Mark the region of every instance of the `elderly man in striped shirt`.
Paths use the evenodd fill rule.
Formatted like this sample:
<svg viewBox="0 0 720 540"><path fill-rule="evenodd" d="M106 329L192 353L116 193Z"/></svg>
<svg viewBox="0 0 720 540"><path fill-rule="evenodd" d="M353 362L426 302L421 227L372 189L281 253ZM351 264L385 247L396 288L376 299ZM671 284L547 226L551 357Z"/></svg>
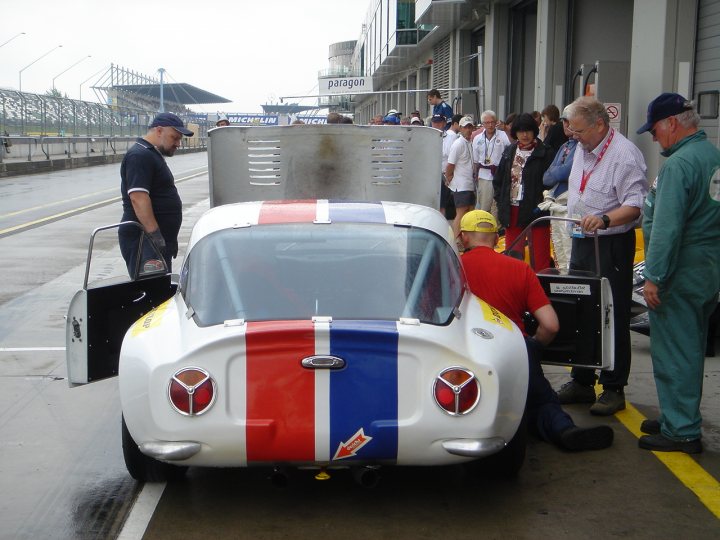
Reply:
<svg viewBox="0 0 720 540"><path fill-rule="evenodd" d="M615 365L613 371L603 371L599 378L604 390L597 400L594 392L595 372L589 369L573 368L571 381L562 386L559 392L561 403L593 403L590 409L591 414L607 416L625 408L624 388L627 384L630 370L631 350L629 322L631 317L632 271L635 249L635 230L648 190L645 161L639 149L619 132L610 127L608 114L603 104L592 97L580 97L568 107L569 130L578 142L569 179L568 216L581 220L572 232L573 239L570 269L595 271L594 241L591 234L597 233L599 237L601 275L608 278L613 294L614 311Z"/></svg>

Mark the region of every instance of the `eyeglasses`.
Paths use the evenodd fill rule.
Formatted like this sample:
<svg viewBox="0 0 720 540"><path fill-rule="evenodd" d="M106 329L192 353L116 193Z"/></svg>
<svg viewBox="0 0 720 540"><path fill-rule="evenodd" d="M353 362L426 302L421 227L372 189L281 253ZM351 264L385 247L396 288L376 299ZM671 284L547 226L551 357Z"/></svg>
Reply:
<svg viewBox="0 0 720 540"><path fill-rule="evenodd" d="M591 127L589 126L583 129L578 130L576 129L571 128L573 127L568 126L568 131L575 135L581 135Z"/></svg>

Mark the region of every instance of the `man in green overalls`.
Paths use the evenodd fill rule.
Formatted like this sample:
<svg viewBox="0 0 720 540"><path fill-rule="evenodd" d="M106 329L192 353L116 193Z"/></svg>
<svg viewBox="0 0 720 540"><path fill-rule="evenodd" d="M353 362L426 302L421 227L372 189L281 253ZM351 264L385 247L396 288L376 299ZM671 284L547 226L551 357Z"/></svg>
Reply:
<svg viewBox="0 0 720 540"><path fill-rule="evenodd" d="M660 153L667 158L644 204L645 278L644 294L649 310L651 337L651 355L661 414L659 420L645 420L640 429L647 434L639 439L639 448L658 451L702 452L700 403L702 395L704 356L709 316L717 304L720 287L720 150L707 140L705 132L698 129L700 118L690 102L677 93L663 93L649 104L646 121L637 134L649 131L664 150Z"/></svg>

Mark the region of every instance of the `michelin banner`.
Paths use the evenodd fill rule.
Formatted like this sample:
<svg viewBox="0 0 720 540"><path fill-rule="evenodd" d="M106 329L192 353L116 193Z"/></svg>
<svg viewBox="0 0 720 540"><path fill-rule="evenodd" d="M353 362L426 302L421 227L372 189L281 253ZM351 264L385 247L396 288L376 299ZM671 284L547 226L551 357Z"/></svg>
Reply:
<svg viewBox="0 0 720 540"><path fill-rule="evenodd" d="M324 78L318 80L319 94L351 94L363 92L373 92L372 77L343 77L341 78Z"/></svg>
<svg viewBox="0 0 720 540"><path fill-rule="evenodd" d="M250 126L278 126L278 117L274 115L231 113L226 115L231 125Z"/></svg>

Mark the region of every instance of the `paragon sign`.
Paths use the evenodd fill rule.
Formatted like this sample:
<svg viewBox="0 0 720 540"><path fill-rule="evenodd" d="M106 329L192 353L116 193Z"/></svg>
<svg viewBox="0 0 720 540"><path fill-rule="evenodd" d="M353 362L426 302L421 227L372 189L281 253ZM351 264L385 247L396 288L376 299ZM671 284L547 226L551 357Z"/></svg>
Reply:
<svg viewBox="0 0 720 540"><path fill-rule="evenodd" d="M372 77L343 77L341 78L324 78L318 80L319 94L351 94L359 92L373 92Z"/></svg>

